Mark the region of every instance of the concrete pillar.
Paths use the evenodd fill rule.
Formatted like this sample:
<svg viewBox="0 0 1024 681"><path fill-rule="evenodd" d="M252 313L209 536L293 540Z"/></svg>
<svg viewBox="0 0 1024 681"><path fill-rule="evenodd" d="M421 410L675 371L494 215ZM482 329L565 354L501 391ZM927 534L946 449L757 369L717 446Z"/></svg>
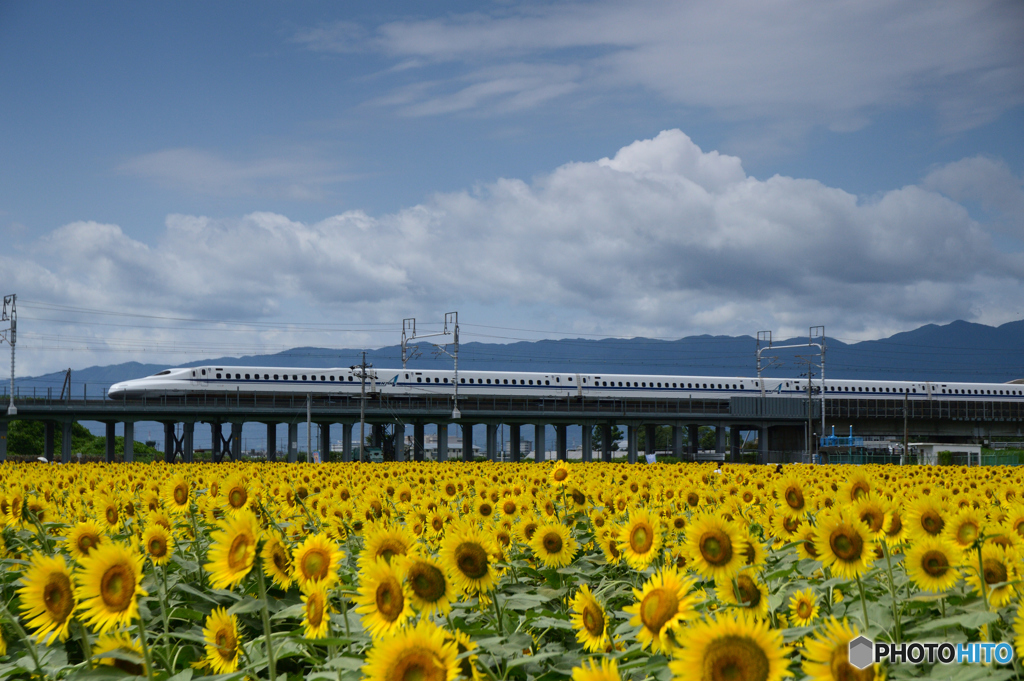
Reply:
<svg viewBox="0 0 1024 681"><path fill-rule="evenodd" d="M383 424L371 424L371 446L379 448L382 447L384 426Z"/></svg>
<svg viewBox="0 0 1024 681"><path fill-rule="evenodd" d="M175 424L171 422L163 422L164 432L164 461L170 463L176 461L176 440L174 430Z"/></svg>
<svg viewBox="0 0 1024 681"><path fill-rule="evenodd" d="M214 462L220 462L222 458L222 424L215 422L210 422L211 434L211 460Z"/></svg>
<svg viewBox="0 0 1024 681"><path fill-rule="evenodd" d="M715 427L716 446L715 453L726 453L726 430L725 426L720 424Z"/></svg>
<svg viewBox="0 0 1024 681"><path fill-rule="evenodd" d="M448 460L448 423L440 424L437 425L437 441L436 460L439 462L443 462Z"/></svg>
<svg viewBox="0 0 1024 681"><path fill-rule="evenodd" d="M8 421L0 421L0 463L6 462L7 450Z"/></svg>
<svg viewBox="0 0 1024 681"><path fill-rule="evenodd" d="M318 448L320 453L320 462L327 462L330 458L330 437L331 423L321 423L319 426L319 432L320 432Z"/></svg>
<svg viewBox="0 0 1024 681"><path fill-rule="evenodd" d="M231 454L232 460L237 461L241 460L242 456L242 437L243 423L231 423Z"/></svg>
<svg viewBox="0 0 1024 681"><path fill-rule="evenodd" d="M612 458L612 424L602 424L602 461L607 462L611 462Z"/></svg>
<svg viewBox="0 0 1024 681"><path fill-rule="evenodd" d="M414 460L421 462L424 460L424 424L420 423L416 423L414 426L414 435L413 452Z"/></svg>
<svg viewBox="0 0 1024 681"><path fill-rule="evenodd" d="M267 443L266 447L267 455L267 461L276 461L277 457L277 440L276 436L277 428L277 423L266 423L267 433Z"/></svg>
<svg viewBox="0 0 1024 681"><path fill-rule="evenodd" d="M115 458L116 446L116 422L105 422L105 461L108 463L113 463Z"/></svg>
<svg viewBox="0 0 1024 681"><path fill-rule="evenodd" d="M644 426L645 428L645 455L653 455L656 451L656 425L651 425L649 424Z"/></svg>
<svg viewBox="0 0 1024 681"><path fill-rule="evenodd" d="M741 439L740 441L741 432L739 428L734 425L730 430L730 443L729 462L737 463L741 460L740 453Z"/></svg>
<svg viewBox="0 0 1024 681"><path fill-rule="evenodd" d="M567 425L555 425L556 439L556 456L559 461L567 461Z"/></svg>
<svg viewBox="0 0 1024 681"><path fill-rule="evenodd" d="M342 446L342 462L352 462L352 445L353 423L343 423Z"/></svg>
<svg viewBox="0 0 1024 681"><path fill-rule="evenodd" d="M593 457L592 446L592 426L586 423L582 428L582 460L587 463L592 462Z"/></svg>
<svg viewBox="0 0 1024 681"><path fill-rule="evenodd" d="M520 428L522 427L518 424L513 424L509 426L509 445L511 461L517 463L521 461Z"/></svg>
<svg viewBox="0 0 1024 681"><path fill-rule="evenodd" d="M123 427L124 449L124 462L134 462L134 422L125 421Z"/></svg>
<svg viewBox="0 0 1024 681"><path fill-rule="evenodd" d="M394 436L395 458L396 461L406 461L405 446L405 423L396 423L394 426Z"/></svg>
<svg viewBox="0 0 1024 681"><path fill-rule="evenodd" d="M762 424L758 431L758 445L759 463L764 464L768 463L769 450L768 449L768 425Z"/></svg>
<svg viewBox="0 0 1024 681"><path fill-rule="evenodd" d="M288 423L288 430L287 455L287 461L290 463L295 463L298 459L298 423Z"/></svg>
<svg viewBox="0 0 1024 681"><path fill-rule="evenodd" d="M44 455L47 460L52 462L54 460L55 424L51 421L46 421L44 425Z"/></svg>
<svg viewBox="0 0 1024 681"><path fill-rule="evenodd" d="M473 425L464 423L461 427L462 435L462 461L469 462L473 461Z"/></svg>
<svg viewBox="0 0 1024 681"><path fill-rule="evenodd" d="M639 430L637 426L631 425L627 425L627 459L628 463L633 464L637 463L638 459L638 442Z"/></svg>
<svg viewBox="0 0 1024 681"><path fill-rule="evenodd" d="M194 459L194 436L195 422L185 422L183 425L183 462L192 463Z"/></svg>
<svg viewBox="0 0 1024 681"><path fill-rule="evenodd" d="M534 446L535 456L534 461L539 463L545 460L546 449L545 434L546 424L536 424L534 428L535 437L534 438Z"/></svg>
<svg viewBox="0 0 1024 681"><path fill-rule="evenodd" d="M62 423L62 436L61 459L62 463L69 464L71 460L72 438L72 421L66 421Z"/></svg>
<svg viewBox="0 0 1024 681"><path fill-rule="evenodd" d="M687 425L688 435L688 449L690 454L695 457L699 450L699 425Z"/></svg>
<svg viewBox="0 0 1024 681"><path fill-rule="evenodd" d="M672 439L672 455L678 460L682 458L683 448L683 430L681 426L673 424L671 437Z"/></svg>
<svg viewBox="0 0 1024 681"><path fill-rule="evenodd" d="M493 462L497 460L497 454L498 424L486 424L486 455L489 461Z"/></svg>

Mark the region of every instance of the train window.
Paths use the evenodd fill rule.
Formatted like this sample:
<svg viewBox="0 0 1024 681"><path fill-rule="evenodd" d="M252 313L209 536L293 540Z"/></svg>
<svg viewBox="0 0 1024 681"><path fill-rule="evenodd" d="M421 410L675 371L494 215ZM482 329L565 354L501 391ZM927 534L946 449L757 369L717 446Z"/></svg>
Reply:
<svg viewBox="0 0 1024 681"><path fill-rule="evenodd" d="M503 384L508 384L508 379L504 379L503 382ZM489 380L488 381L489 383Z"/></svg>
<svg viewBox="0 0 1024 681"><path fill-rule="evenodd" d="M912 391L914 393L916 393L916 388L913 388Z"/></svg>
<svg viewBox="0 0 1024 681"><path fill-rule="evenodd" d="M240 374L236 373L235 376L236 380L240 380L241 377Z"/></svg>
<svg viewBox="0 0 1024 681"><path fill-rule="evenodd" d="M219 373L217 373L216 376L217 379L220 379L221 378L221 374Z"/></svg>
<svg viewBox="0 0 1024 681"><path fill-rule="evenodd" d="M335 381L335 376L332 375L328 377L331 382Z"/></svg>
<svg viewBox="0 0 1024 681"><path fill-rule="evenodd" d="M943 388L942 390L942 394L945 394L946 393L946 389Z"/></svg>
<svg viewBox="0 0 1024 681"><path fill-rule="evenodd" d="M409 375L407 372L405 375L405 379L409 379Z"/></svg>
<svg viewBox="0 0 1024 681"><path fill-rule="evenodd" d="M352 376L348 376L348 380L349 382L353 382L354 381L354 377ZM417 382L420 382L419 378L418 380L417 378Z"/></svg>
<svg viewBox="0 0 1024 681"><path fill-rule="evenodd" d="M249 374L245 374L245 378L246 380L250 379L250 375Z"/></svg>
<svg viewBox="0 0 1024 681"><path fill-rule="evenodd" d="M487 379L486 381L488 385L489 384L491 383L491 379Z"/></svg>
<svg viewBox="0 0 1024 681"><path fill-rule="evenodd" d="M466 382L467 381L463 378L464 379L460 379L460 383L465 384Z"/></svg>
<svg viewBox="0 0 1024 681"><path fill-rule="evenodd" d="M734 390L737 389L737 385L735 384L733 384L733 388Z"/></svg>
<svg viewBox="0 0 1024 681"><path fill-rule="evenodd" d="M722 389L722 384L718 384L718 388L721 389Z"/></svg>
<svg viewBox="0 0 1024 681"><path fill-rule="evenodd" d="M639 383L634 381L633 384L634 387L638 387Z"/></svg>
<svg viewBox="0 0 1024 681"><path fill-rule="evenodd" d="M573 379L572 377L568 377L567 379L570 383L571 381L572 383Z"/></svg>
<svg viewBox="0 0 1024 681"><path fill-rule="evenodd" d="M205 376L206 374L206 370L204 369L201 370L201 375Z"/></svg>
<svg viewBox="0 0 1024 681"><path fill-rule="evenodd" d="M326 377L323 375L321 375L320 378L321 381L326 381Z"/></svg>
<svg viewBox="0 0 1024 681"><path fill-rule="evenodd" d="M676 382L673 382L672 386L673 388L677 388L678 387Z"/></svg>
<svg viewBox="0 0 1024 681"><path fill-rule="evenodd" d="M703 384L703 388L706 389L707 389L707 384Z"/></svg>
<svg viewBox="0 0 1024 681"><path fill-rule="evenodd" d="M560 378L558 377L555 378L556 382L560 382Z"/></svg>
<svg viewBox="0 0 1024 681"><path fill-rule="evenodd" d="M791 385L790 384L789 382L786 382L786 386L787 388Z"/></svg>
<svg viewBox="0 0 1024 681"><path fill-rule="evenodd" d="M549 380L545 380L544 384L546 385L550 385Z"/></svg>
<svg viewBox="0 0 1024 681"><path fill-rule="evenodd" d="M418 383L422 382L422 378L421 377L417 377L417 379L416 379Z"/></svg>
<svg viewBox="0 0 1024 681"><path fill-rule="evenodd" d="M529 380L528 383L529 385L533 385L534 383L534 381L533 380ZM538 384L539 386L539 382L538 380Z"/></svg>
<svg viewBox="0 0 1024 681"><path fill-rule="evenodd" d="M687 383L687 387L690 388L692 388L692 384L691 383Z"/></svg>
<svg viewBox="0 0 1024 681"><path fill-rule="evenodd" d="M474 383L474 379L470 378L469 381L470 384L472 384ZM464 383L464 378L463 381Z"/></svg>

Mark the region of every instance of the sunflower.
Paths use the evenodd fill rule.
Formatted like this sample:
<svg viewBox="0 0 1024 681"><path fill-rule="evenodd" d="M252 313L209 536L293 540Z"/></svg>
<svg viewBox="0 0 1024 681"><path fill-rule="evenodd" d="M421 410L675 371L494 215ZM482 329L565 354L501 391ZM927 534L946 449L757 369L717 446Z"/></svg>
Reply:
<svg viewBox="0 0 1024 681"><path fill-rule="evenodd" d="M305 593L300 596L303 603L303 622L305 629L305 637L310 639L325 638L329 632L329 614L332 610L329 605L327 586L323 582L315 583L310 584Z"/></svg>
<svg viewBox="0 0 1024 681"><path fill-rule="evenodd" d="M957 568L961 552L951 541L943 537L926 536L918 539L907 551L904 558L904 565L907 575L920 589L934 593L942 593L953 587L959 579L960 574Z"/></svg>
<svg viewBox="0 0 1024 681"><path fill-rule="evenodd" d="M206 654L204 660L206 664L214 673L223 674L234 672L238 669L240 655L242 648L239 636L237 619L235 615L228 615L227 610L223 608L215 608L206 619L203 631Z"/></svg>
<svg viewBox="0 0 1024 681"><path fill-rule="evenodd" d="M563 461L558 461L551 470L550 477L551 483L557 488L563 488L567 485L571 475L571 470L568 464Z"/></svg>
<svg viewBox="0 0 1024 681"><path fill-rule="evenodd" d="M412 600L409 596L407 587L403 583L405 575L404 568L400 560L390 564L380 557L371 564L365 564L361 570L360 586L355 601L357 605L356 611L362 614L362 622L373 638L379 638L393 633L403 625L413 615Z"/></svg>
<svg viewBox="0 0 1024 681"><path fill-rule="evenodd" d="M823 565L829 566L834 574L845 579L854 579L862 575L869 569L875 558L875 545L867 535L867 527L849 510L843 509L819 516L816 531L815 548L819 555Z"/></svg>
<svg viewBox="0 0 1024 681"><path fill-rule="evenodd" d="M226 508L232 511L237 511L246 508L250 497L250 493L244 477L239 474L234 474L225 481L224 487Z"/></svg>
<svg viewBox="0 0 1024 681"><path fill-rule="evenodd" d="M961 510L954 514L945 524L942 535L953 543L962 551L968 551L982 535L983 519L978 510L969 507Z"/></svg>
<svg viewBox="0 0 1024 681"><path fill-rule="evenodd" d="M179 473L171 477L165 485L163 495L169 509L173 512L184 512L188 510L191 494L190 485Z"/></svg>
<svg viewBox="0 0 1024 681"><path fill-rule="evenodd" d="M1014 598L1014 583L1017 578L1015 551L1008 552L1001 547L993 544L984 544L981 550L980 569L983 576L989 605L994 609L1003 607ZM978 594L982 594L983 590L976 553L974 559L966 571L966 580Z"/></svg>
<svg viewBox="0 0 1024 681"><path fill-rule="evenodd" d="M393 635L377 641L366 655L366 663L362 669L364 677L369 681L392 681L410 679L421 681L453 681L458 677L460 669L457 659L458 647L454 640L446 640L445 632L427 619L420 619L415 626L398 630Z"/></svg>
<svg viewBox="0 0 1024 681"><path fill-rule="evenodd" d="M67 639L75 605L74 589L71 572L62 555L53 557L35 553L31 558L31 562L22 579L24 584L18 591L21 601L22 615L28 619L28 626L35 631L36 640L48 645L56 639L63 641Z"/></svg>
<svg viewBox="0 0 1024 681"><path fill-rule="evenodd" d="M744 570L733 579L720 583L715 590L720 601L741 607L752 616L761 619L767 617L769 606L767 585L753 577L750 570Z"/></svg>
<svg viewBox="0 0 1024 681"><path fill-rule="evenodd" d="M75 591L85 622L103 634L112 628L127 626L138 614L137 597L147 595L140 585L143 563L143 559L138 553L119 543L109 542L98 547L81 560L77 577L79 584Z"/></svg>
<svg viewBox="0 0 1024 681"><path fill-rule="evenodd" d="M1015 621L1014 619L1014 635L1015 633L1014 643L1018 658L1024 657L1024 602L1018 605Z"/></svg>
<svg viewBox="0 0 1024 681"><path fill-rule="evenodd" d="M795 592L789 602L789 607L792 614L793 623L799 626L807 626L818 616L819 610L817 603L817 599L812 589L809 588L804 590Z"/></svg>
<svg viewBox="0 0 1024 681"><path fill-rule="evenodd" d="M571 534L569 528L561 524L550 523L541 526L537 529L529 543L530 548L545 566L549 568L565 567L571 563L578 548L578 544Z"/></svg>
<svg viewBox="0 0 1024 681"><path fill-rule="evenodd" d="M455 628L454 632L445 631L445 640L456 642L458 657L458 676L468 681L483 681L484 675L480 672L477 664L479 647L464 631Z"/></svg>
<svg viewBox="0 0 1024 681"><path fill-rule="evenodd" d="M364 536L364 549L359 559L360 566L372 564L378 557L390 562L393 556L404 556L416 546L416 537L406 526L396 523L381 523L370 528Z"/></svg>
<svg viewBox="0 0 1024 681"><path fill-rule="evenodd" d="M782 631L770 628L766 622L756 620L743 613L730 613L711 619L705 619L687 628L681 646L668 666L676 677L704 681L718 681L722 679L741 679L745 681L778 681L790 675L787 657L793 650L784 645Z"/></svg>
<svg viewBox="0 0 1024 681"><path fill-rule="evenodd" d="M718 516L706 513L696 517L688 528L685 543L693 560L692 567L701 576L719 581L731 579L744 565L747 546L742 533L737 525Z"/></svg>
<svg viewBox="0 0 1024 681"><path fill-rule="evenodd" d="M841 622L831 616L812 638L806 639L804 647L802 670L812 681L833 681L840 678L846 681L871 681L877 678L882 678L882 673L878 665L874 664L860 671L849 663L849 642L859 636L859 628L855 625L851 626L845 618Z"/></svg>
<svg viewBox="0 0 1024 681"><path fill-rule="evenodd" d="M448 579L442 566L433 558L415 555L406 557L404 569L406 582L408 586L408 594L414 608L425 615L429 616L435 613L445 615L451 610L451 600L453 588Z"/></svg>
<svg viewBox="0 0 1024 681"><path fill-rule="evenodd" d="M481 532L476 526L461 522L453 523L441 544L439 559L446 568L457 590L467 595L485 594L494 589L497 583L497 573L491 563L491 557L496 551L491 538Z"/></svg>
<svg viewBox="0 0 1024 681"><path fill-rule="evenodd" d="M905 519L908 534L913 538L925 535L936 536L942 533L945 525L945 509L938 498L930 496L922 496L908 506Z"/></svg>
<svg viewBox="0 0 1024 681"><path fill-rule="evenodd" d="M821 558L815 545L816 531L816 527L805 523L800 529L795 538L797 553L801 559L807 559L816 561L820 561Z"/></svg>
<svg viewBox="0 0 1024 681"><path fill-rule="evenodd" d="M676 646L674 635L675 629L684 621L695 618L697 614L695 608L700 599L699 595L691 590L694 584L694 579L681 575L673 567L666 567L652 575L644 585L643 589L632 589L637 602L622 609L627 613L633 615L629 622L631 626L641 627L637 637L644 648L651 647L653 651L671 653Z"/></svg>
<svg viewBox="0 0 1024 681"><path fill-rule="evenodd" d="M290 554L287 548L280 538L272 534L268 534L261 551L262 567L264 574L272 580L281 590L287 590L294 580Z"/></svg>
<svg viewBox="0 0 1024 681"><path fill-rule="evenodd" d="M240 583L253 567L259 534L259 528L255 517L250 511L242 511L222 521L218 530L210 534L212 542L208 552L209 561L204 567L210 574L210 585L216 589L231 588Z"/></svg>
<svg viewBox="0 0 1024 681"><path fill-rule="evenodd" d="M111 666L135 676L146 676L146 669L143 651L137 639L133 640L126 634L122 632L102 634L93 646L91 655L100 665Z"/></svg>
<svg viewBox="0 0 1024 681"><path fill-rule="evenodd" d="M169 561L174 549L174 540L172 535L163 526L156 524L151 524L144 532L142 538L142 544L147 554L154 565L166 565Z"/></svg>
<svg viewBox="0 0 1024 681"><path fill-rule="evenodd" d="M802 479L796 473L789 473L777 483L776 490L782 511L786 515L801 517L810 510L805 497L806 493Z"/></svg>
<svg viewBox="0 0 1024 681"><path fill-rule="evenodd" d="M99 495L94 499L93 506L94 510L99 517L104 521L109 529L117 529L121 520L120 505L116 499L106 495Z"/></svg>
<svg viewBox="0 0 1024 681"><path fill-rule="evenodd" d="M621 677L617 666L617 662L613 659L605 658L598 659L592 658L588 658L581 663L581 665L572 669L572 681L621 681Z"/></svg>
<svg viewBox="0 0 1024 681"><path fill-rule="evenodd" d="M608 621L603 607L594 596L587 585L582 585L572 600L571 605L572 612L570 619L573 628L576 632L576 639L590 652L606 652L612 643L608 632Z"/></svg>
<svg viewBox="0 0 1024 681"><path fill-rule="evenodd" d="M103 527L93 520L89 519L75 524L65 534L68 551L76 561L88 555L91 550L103 543L107 539Z"/></svg>
<svg viewBox="0 0 1024 681"><path fill-rule="evenodd" d="M887 507L874 492L863 496L853 504L853 512L864 524L870 537L877 540L884 536L886 525L889 519Z"/></svg>
<svg viewBox="0 0 1024 681"><path fill-rule="evenodd" d="M617 564L621 561L622 555L618 548L618 531L610 528L598 535L597 542L603 553L607 562L612 565Z"/></svg>
<svg viewBox="0 0 1024 681"><path fill-rule="evenodd" d="M636 570L645 570L659 554L663 542L661 521L645 509L630 511L628 520L620 529L618 535L618 551L629 565Z"/></svg>
<svg viewBox="0 0 1024 681"><path fill-rule="evenodd" d="M807 526L803 521L803 516L790 514L783 509L780 509L771 516L771 525L772 533L776 541L780 541L786 543L797 541L797 537L801 529Z"/></svg>
<svg viewBox="0 0 1024 681"><path fill-rule="evenodd" d="M883 537L888 547L892 548L901 544L906 538L907 532L907 528L902 519L902 510L896 505L890 508L888 520Z"/></svg>
<svg viewBox="0 0 1024 681"><path fill-rule="evenodd" d="M296 581L303 587L310 582L324 582L331 584L338 580L338 569L344 554L339 547L323 533L308 536L304 542L293 551L292 564Z"/></svg>

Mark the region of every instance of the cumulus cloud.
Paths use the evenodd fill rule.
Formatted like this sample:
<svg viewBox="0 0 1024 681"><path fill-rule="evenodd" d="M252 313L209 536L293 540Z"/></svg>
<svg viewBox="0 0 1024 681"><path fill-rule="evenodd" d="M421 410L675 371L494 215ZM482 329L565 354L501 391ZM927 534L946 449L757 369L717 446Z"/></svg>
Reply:
<svg viewBox="0 0 1024 681"><path fill-rule="evenodd" d="M685 2L654 0L626 3L608 1L546 4L421 20L388 22L361 33L348 23L303 30L295 38L313 50L351 51L354 44L389 56L404 68L437 68L406 112L419 115L447 113L475 104L499 111L494 101L502 92L508 99L544 89L533 78L514 82L496 73L488 78L485 67L534 64L550 88L550 96L533 99L537 103L578 90L589 93L639 85L683 105L709 108L734 121L797 120L838 130L855 130L869 123L871 114L894 107L922 104L937 112L949 132L977 126L1024 102L1024 6L1011 0L991 0L968 3L952 0L923 3L862 2L828 3L800 0L771 3L748 0ZM578 67L570 80L555 65ZM472 97L490 84L491 98ZM462 107L443 106L453 98L464 102Z"/></svg>
<svg viewBox="0 0 1024 681"><path fill-rule="evenodd" d="M763 328L797 333L823 323L834 336L865 336L961 318L996 324L1020 316L1024 259L993 246L990 224L977 222L955 198L981 187L992 173L1006 179L1000 163L971 159L932 171L923 182L864 198L814 180L777 176L761 181L745 174L740 158L701 149L678 129L621 148L614 156L590 162L569 163L531 181L507 178L458 192L438 194L421 204L378 217L354 210L314 223L299 222L278 214L256 212L234 220L171 214L160 240L147 246L112 225L75 222L38 241L28 260L0 262L33 297L137 311L159 310L190 317L241 320L332 320L394 322L405 316L434 317L463 305L477 310L476 323L502 325L509 318L560 319L555 328L676 337L692 333L750 333ZM991 199L1002 209L1021 212L1008 189Z"/></svg>

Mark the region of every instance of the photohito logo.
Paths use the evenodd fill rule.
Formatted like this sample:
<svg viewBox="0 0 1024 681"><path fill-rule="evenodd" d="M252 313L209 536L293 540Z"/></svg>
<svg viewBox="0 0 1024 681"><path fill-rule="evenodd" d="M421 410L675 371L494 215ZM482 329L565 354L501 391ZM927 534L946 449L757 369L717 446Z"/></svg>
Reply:
<svg viewBox="0 0 1024 681"><path fill-rule="evenodd" d="M1015 655L1010 643L985 643L915 642L895 644L891 643L876 643L864 636L859 636L848 643L848 659L851 665L862 671L873 663L883 662L919 664L923 662L949 664L1009 664Z"/></svg>

